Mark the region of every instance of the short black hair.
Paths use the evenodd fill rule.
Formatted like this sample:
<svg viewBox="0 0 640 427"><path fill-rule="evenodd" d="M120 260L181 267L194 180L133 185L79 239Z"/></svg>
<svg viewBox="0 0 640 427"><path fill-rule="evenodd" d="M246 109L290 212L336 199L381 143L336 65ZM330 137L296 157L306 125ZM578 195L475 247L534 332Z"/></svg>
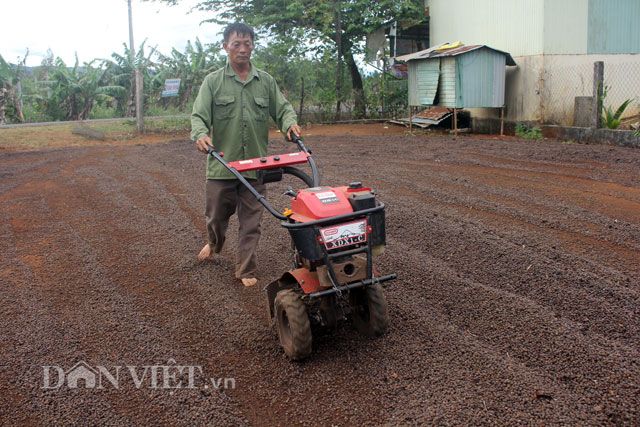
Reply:
<svg viewBox="0 0 640 427"><path fill-rule="evenodd" d="M225 43L229 41L230 37L233 33L237 33L239 35L249 35L253 43L255 38L255 34L253 29L249 26L243 23L237 22L231 24L226 27L223 33L223 39Z"/></svg>

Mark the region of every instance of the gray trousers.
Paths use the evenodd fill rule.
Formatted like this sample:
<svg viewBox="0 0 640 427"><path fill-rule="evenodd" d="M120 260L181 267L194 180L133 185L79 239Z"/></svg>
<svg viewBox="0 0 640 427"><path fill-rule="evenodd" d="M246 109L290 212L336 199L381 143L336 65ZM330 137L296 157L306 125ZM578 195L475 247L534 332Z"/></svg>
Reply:
<svg viewBox="0 0 640 427"><path fill-rule="evenodd" d="M238 239L236 251L236 267L235 274L236 278L247 278L256 277L257 261L256 252L261 232L261 219L264 208L243 184L239 180L213 179L206 179L206 226L210 245L215 253L220 253L223 247L230 217L237 211L239 224ZM266 195L266 184L258 185L256 180L249 179L249 183L262 195Z"/></svg>

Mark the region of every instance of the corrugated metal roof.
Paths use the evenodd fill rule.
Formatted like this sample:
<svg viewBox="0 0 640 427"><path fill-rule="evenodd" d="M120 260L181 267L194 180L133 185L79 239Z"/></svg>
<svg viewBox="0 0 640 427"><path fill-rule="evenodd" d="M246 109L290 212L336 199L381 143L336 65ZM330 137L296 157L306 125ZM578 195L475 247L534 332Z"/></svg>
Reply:
<svg viewBox="0 0 640 427"><path fill-rule="evenodd" d="M493 48L486 45L478 45L466 46L438 51L438 48L446 44L446 43L431 48L395 58L400 61L409 61L418 59L435 58L454 56L482 48L486 48L503 54L506 56L506 65L515 66L516 64L510 54Z"/></svg>
<svg viewBox="0 0 640 427"><path fill-rule="evenodd" d="M449 108L441 107L431 107L433 108L426 109L421 112L417 113L414 117L419 117L436 121L438 121L438 123L452 113Z"/></svg>
<svg viewBox="0 0 640 427"><path fill-rule="evenodd" d="M433 52L436 49L447 44L448 43L442 43L444 44L437 45L432 47L428 49L397 57L394 59L401 61L409 61L414 59L418 59L426 57L429 57L429 53Z"/></svg>

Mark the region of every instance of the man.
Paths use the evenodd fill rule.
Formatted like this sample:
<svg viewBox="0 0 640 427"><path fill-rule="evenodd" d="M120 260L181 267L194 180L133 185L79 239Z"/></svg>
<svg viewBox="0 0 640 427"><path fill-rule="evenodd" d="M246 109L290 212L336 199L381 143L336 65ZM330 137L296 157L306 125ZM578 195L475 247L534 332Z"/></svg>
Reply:
<svg viewBox="0 0 640 427"><path fill-rule="evenodd" d="M235 23L228 26L223 33L223 46L228 56L226 66L210 74L205 78L194 104L191 120L192 126L191 138L199 151L206 153L209 147L215 147L216 151L223 152L227 162L267 156L269 115L290 140L293 134L300 136L300 131L293 108L280 91L274 79L267 73L254 67L250 60L255 36L252 28L242 23ZM227 170L211 156L208 156L206 175L206 224L209 240L197 257L203 261L222 250L229 219L237 209L239 225L235 276L246 286L256 285L256 250L260 236L260 224L263 207L247 189ZM264 184L258 185L254 171L243 174L260 194L265 194L266 188Z"/></svg>

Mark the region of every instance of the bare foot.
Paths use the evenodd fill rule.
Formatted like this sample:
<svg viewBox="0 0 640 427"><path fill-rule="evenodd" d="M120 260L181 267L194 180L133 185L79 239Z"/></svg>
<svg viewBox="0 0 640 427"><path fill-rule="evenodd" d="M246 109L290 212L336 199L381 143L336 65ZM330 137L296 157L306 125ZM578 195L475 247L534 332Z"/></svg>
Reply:
<svg viewBox="0 0 640 427"><path fill-rule="evenodd" d="M241 280L242 282L245 287L249 287L255 285L257 282L257 278L241 278Z"/></svg>
<svg viewBox="0 0 640 427"><path fill-rule="evenodd" d="M203 248L198 255L198 260L202 261L209 258L212 258L212 254L213 252L211 246L208 244L203 247Z"/></svg>

